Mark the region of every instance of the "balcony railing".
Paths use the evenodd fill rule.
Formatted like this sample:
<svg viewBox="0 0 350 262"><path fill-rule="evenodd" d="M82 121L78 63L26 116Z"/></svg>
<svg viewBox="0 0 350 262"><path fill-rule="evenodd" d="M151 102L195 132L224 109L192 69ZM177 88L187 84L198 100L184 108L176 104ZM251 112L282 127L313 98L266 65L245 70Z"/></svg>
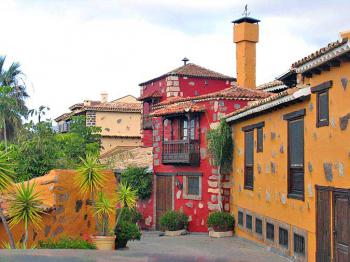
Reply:
<svg viewBox="0 0 350 262"><path fill-rule="evenodd" d="M163 141L162 162L164 164L189 164L195 166L199 166L200 154L200 147L199 140L189 140L191 141L183 140L173 140L171 141Z"/></svg>
<svg viewBox="0 0 350 262"><path fill-rule="evenodd" d="M143 123L142 121L143 129L152 129L152 117L151 117L148 115L144 115L143 118Z"/></svg>

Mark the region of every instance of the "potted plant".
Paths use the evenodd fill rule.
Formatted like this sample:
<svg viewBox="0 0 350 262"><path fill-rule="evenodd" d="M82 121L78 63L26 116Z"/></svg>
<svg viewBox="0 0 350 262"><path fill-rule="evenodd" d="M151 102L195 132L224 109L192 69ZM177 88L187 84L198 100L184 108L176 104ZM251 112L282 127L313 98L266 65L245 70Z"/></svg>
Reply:
<svg viewBox="0 0 350 262"><path fill-rule="evenodd" d="M178 211L167 211L161 216L160 220L160 224L162 229L165 230L165 235L168 236L177 236L185 234L186 232L187 227L188 223L188 216L182 212Z"/></svg>
<svg viewBox="0 0 350 262"><path fill-rule="evenodd" d="M110 235L111 233L108 229L107 221L110 215L114 212L115 208L112 203L103 193L99 193L107 179L105 174L102 171L106 168L101 164L100 164L97 156L89 154L87 154L85 159L80 158L81 162L77 169L77 173L75 177L75 183L83 195L88 194L91 200L93 206L95 221L95 227L98 234L91 236L92 242L95 244L97 249L106 249L113 250L115 237ZM96 193L98 193L98 199L99 200L95 201Z"/></svg>
<svg viewBox="0 0 350 262"><path fill-rule="evenodd" d="M108 197L107 198L103 192L98 192L98 198L95 204L95 214L99 221L99 231L97 235L91 237L93 243L98 250L114 250L115 236L109 228L109 222L108 224L109 219L115 210L115 206L113 202Z"/></svg>
<svg viewBox="0 0 350 262"><path fill-rule="evenodd" d="M117 195L117 203L121 206L117 211L117 215L116 224L114 230L116 236L115 243L116 248L125 248L129 240L140 240L141 236L141 232L136 224L140 219L140 213L135 209L136 205L137 197L137 191L132 189L131 187L124 183L122 183L118 186Z"/></svg>
<svg viewBox="0 0 350 262"><path fill-rule="evenodd" d="M218 238L221 237L228 237L233 235L233 232L235 220L233 216L230 213L217 211L219 212L214 212L209 215L207 222L208 227L210 228L209 232L209 236Z"/></svg>

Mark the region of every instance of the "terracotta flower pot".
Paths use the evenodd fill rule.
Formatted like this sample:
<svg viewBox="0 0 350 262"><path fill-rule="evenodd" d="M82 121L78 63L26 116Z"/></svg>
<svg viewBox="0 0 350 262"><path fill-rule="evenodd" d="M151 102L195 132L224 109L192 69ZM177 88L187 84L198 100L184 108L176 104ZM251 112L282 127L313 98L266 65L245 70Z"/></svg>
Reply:
<svg viewBox="0 0 350 262"><path fill-rule="evenodd" d="M116 236L91 236L92 242L96 247L97 250L114 250L115 248L115 240Z"/></svg>

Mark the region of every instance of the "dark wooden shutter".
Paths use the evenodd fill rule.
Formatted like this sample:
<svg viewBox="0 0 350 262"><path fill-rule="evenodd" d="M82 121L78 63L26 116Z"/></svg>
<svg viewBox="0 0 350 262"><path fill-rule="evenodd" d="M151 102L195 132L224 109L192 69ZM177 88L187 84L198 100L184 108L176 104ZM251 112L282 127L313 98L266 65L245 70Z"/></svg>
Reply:
<svg viewBox="0 0 350 262"><path fill-rule="evenodd" d="M263 152L263 128L261 127L262 128L257 128L257 152Z"/></svg>
<svg viewBox="0 0 350 262"><path fill-rule="evenodd" d="M317 204L316 233L316 245L317 249L316 254L316 262L326 262L331 261L331 228L330 230L331 220L330 222L331 216L330 191L327 189L316 188L317 192L316 191L317 197L317 201L316 206Z"/></svg>
<svg viewBox="0 0 350 262"><path fill-rule="evenodd" d="M304 199L304 117L300 118L294 119L288 121L288 163L289 167L288 186L288 191L289 197L292 197L300 199Z"/></svg>
<svg viewBox="0 0 350 262"><path fill-rule="evenodd" d="M248 189L253 190L253 183L254 171L253 173L254 165L254 130L250 130L245 132L245 168L244 181L244 185L245 189Z"/></svg>
<svg viewBox="0 0 350 262"><path fill-rule="evenodd" d="M326 91L318 93L317 96L317 127L326 126L330 125L329 124L329 92L327 89Z"/></svg>

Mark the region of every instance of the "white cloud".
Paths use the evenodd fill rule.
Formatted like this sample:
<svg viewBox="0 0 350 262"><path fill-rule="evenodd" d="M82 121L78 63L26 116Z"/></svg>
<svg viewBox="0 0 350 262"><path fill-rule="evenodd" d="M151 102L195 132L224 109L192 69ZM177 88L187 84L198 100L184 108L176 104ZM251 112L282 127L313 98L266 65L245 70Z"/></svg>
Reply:
<svg viewBox="0 0 350 262"><path fill-rule="evenodd" d="M20 61L30 83L29 91L31 96L29 106L48 105L51 109L49 116L53 118L66 111L70 105L85 99L99 99L99 94L103 91L108 91L111 99L128 94L139 95L139 83L162 74L182 64L181 59L186 55L192 62L229 75L235 75L235 51L232 39L232 26L223 20L217 21L207 33L194 34L147 19L136 12L129 15L123 8L128 4L128 8L142 2L133 0L132 2L117 1L106 6L111 10L119 10L115 16L103 16L103 7L96 8L97 15L90 9L97 6L97 1L80 2L81 7L76 3L70 7L70 1L63 2L66 8L56 8L57 2L50 4L44 2L33 5L7 0L2 0L0 4L2 32L0 53L8 55L9 60ZM316 48L300 36L293 34L287 29L294 24L295 20L270 17L261 22L261 40L258 46L258 83L268 81L288 69L292 62ZM183 7L223 8L229 1L191 1L181 1ZM178 1L172 0L161 3L171 6L178 5ZM151 4L158 4L160 0L152 0Z"/></svg>

